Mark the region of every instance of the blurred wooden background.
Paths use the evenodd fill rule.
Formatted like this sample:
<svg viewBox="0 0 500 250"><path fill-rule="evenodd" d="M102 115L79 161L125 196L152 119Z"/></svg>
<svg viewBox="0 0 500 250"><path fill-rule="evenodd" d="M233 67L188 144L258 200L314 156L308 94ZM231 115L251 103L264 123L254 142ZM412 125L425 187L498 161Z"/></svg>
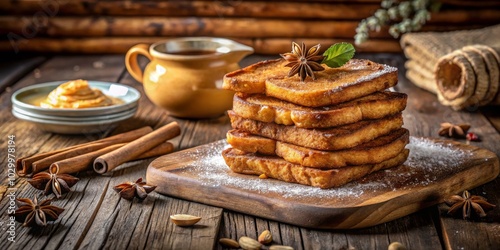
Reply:
<svg viewBox="0 0 500 250"><path fill-rule="evenodd" d="M374 14L380 7L380 0L350 0L282 1L220 0L96 0L2 0L0 4L0 51L58 53L62 52L75 53L124 53L133 45L139 43L151 43L171 37L198 36L212 36L229 38L251 46L260 54L277 54L290 49L290 41L304 41L307 45L320 43L327 46L340 41L352 42L359 21ZM436 13L432 13L431 20L424 26L423 31L445 31L478 28L500 23L500 0L443 0L441 10ZM386 28L379 32L370 34L370 40L357 47L358 52L400 52L401 48L398 41L389 35Z"/></svg>

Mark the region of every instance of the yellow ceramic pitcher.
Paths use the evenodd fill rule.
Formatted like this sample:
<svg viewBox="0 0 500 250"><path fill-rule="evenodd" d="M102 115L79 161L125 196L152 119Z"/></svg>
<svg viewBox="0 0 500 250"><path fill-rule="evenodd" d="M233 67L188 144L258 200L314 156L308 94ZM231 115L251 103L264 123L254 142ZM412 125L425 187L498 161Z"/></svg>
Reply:
<svg viewBox="0 0 500 250"><path fill-rule="evenodd" d="M208 118L222 115L226 110L231 109L233 92L221 89L223 76L227 73L239 69L238 62L247 55L253 53L253 48L235 42L227 39L203 37L189 37L185 38L175 38L155 43L151 45L145 44L138 44L128 50L125 60L127 70L135 79L143 84L146 95L154 104L167 110L173 116L187 118ZM139 66L137 60L137 55L143 55L150 60L143 72Z"/></svg>

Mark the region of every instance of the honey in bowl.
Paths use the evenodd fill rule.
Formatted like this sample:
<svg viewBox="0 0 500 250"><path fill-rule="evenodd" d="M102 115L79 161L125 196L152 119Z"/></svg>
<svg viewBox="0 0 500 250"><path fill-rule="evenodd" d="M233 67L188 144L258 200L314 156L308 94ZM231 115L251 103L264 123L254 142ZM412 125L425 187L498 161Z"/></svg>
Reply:
<svg viewBox="0 0 500 250"><path fill-rule="evenodd" d="M44 100L40 102L40 106L46 108L73 108L77 109L101 107L124 103L121 99L116 98L105 95L99 90L90 87L87 81L79 79L77 80L69 81L62 84L52 91L49 94Z"/></svg>

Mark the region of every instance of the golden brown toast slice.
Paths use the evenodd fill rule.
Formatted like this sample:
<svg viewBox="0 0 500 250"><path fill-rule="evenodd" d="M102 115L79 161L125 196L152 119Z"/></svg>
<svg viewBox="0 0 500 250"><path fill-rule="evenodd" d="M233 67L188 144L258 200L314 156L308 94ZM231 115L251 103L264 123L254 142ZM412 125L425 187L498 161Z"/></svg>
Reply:
<svg viewBox="0 0 500 250"><path fill-rule="evenodd" d="M276 155L276 145L278 142L276 140L252 134L241 130L236 129L232 129L226 133L226 139L228 143L234 148L243 151L247 153L257 153L267 155Z"/></svg>
<svg viewBox="0 0 500 250"><path fill-rule="evenodd" d="M274 140L267 138L250 134L239 130L232 130L227 133L227 142L234 148L249 153L258 153L268 155L276 155L291 163L314 168L339 168L354 165L375 164L394 157L402 151L409 142L409 131L404 128L400 128L386 135L380 136L373 140L350 149L334 151L325 151L312 149Z"/></svg>
<svg viewBox="0 0 500 250"><path fill-rule="evenodd" d="M272 123L267 123L241 117L231 110L227 112L231 121L231 126L235 129L242 130L257 135L305 147L322 150L337 150L351 148L372 140L378 137L400 128L403 124L403 119L401 113L374 120L365 120L350 124L331 128L311 129L300 128L293 126L288 126Z"/></svg>
<svg viewBox="0 0 500 250"><path fill-rule="evenodd" d="M226 74L223 79L223 84L222 88L238 92L249 93L265 93L265 83L268 77L276 77L283 78L287 76L290 68L284 67L286 61L280 58L280 59L261 61L243 68Z"/></svg>
<svg viewBox="0 0 500 250"><path fill-rule="evenodd" d="M383 117L401 112L405 109L407 101L407 95L403 93L384 91L374 93L363 97L333 106L314 108L306 107L294 104L261 94L235 94L233 101L233 111L238 115L245 118L266 122L272 122L285 125L293 125L303 128L327 128L356 122L369 119L378 119Z"/></svg>
<svg viewBox="0 0 500 250"><path fill-rule="evenodd" d="M252 175L259 175L264 174L268 177L284 181L323 188L329 188L341 186L347 183L365 176L373 172L383 169L399 166L405 162L410 151L406 148L395 157L377 164L372 164L346 167L342 168L325 170L314 168L305 167L297 164L290 163L276 156L262 156L254 154L250 154L233 148L228 148L221 153L226 163L233 172Z"/></svg>
<svg viewBox="0 0 500 250"><path fill-rule="evenodd" d="M316 80L307 77L303 83L298 76L287 77L288 67L283 66L287 63L281 59L277 60L261 62L233 72L224 75L223 88L245 93L261 93L282 100L308 107L317 107L334 105L368 95L375 92L384 90L397 84L398 79L397 68L362 59L352 59L340 68L330 68L324 64L325 70L323 71L315 72Z"/></svg>

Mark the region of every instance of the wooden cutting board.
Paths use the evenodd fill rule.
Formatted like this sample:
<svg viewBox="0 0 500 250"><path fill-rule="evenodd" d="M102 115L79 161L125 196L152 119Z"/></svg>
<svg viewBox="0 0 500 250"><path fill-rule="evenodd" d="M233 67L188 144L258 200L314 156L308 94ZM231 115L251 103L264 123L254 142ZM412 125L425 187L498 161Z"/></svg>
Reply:
<svg viewBox="0 0 500 250"><path fill-rule="evenodd" d="M166 195L206 204L299 226L320 229L344 229L368 227L399 218L435 204L441 203L447 197L478 186L493 180L500 173L499 160L494 153L485 149L450 141L411 137L409 146L410 155L406 163L399 167L374 173L362 179L334 189L323 189L269 179L260 179L256 176L237 174L230 171L221 155L221 151L229 145L223 140L163 156L155 160L149 165L146 176L148 184L157 185L156 192Z"/></svg>

